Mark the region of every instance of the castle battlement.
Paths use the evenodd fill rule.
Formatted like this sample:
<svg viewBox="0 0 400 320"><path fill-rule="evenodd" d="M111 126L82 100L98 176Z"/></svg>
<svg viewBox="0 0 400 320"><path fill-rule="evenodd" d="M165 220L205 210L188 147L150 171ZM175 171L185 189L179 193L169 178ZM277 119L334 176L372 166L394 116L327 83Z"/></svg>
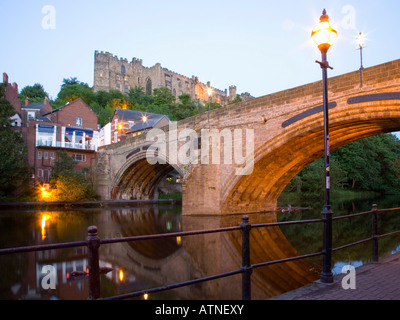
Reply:
<svg viewBox="0 0 400 320"><path fill-rule="evenodd" d="M95 50L94 83L93 91L105 90L103 91L118 90L127 95L130 88L137 86L144 87L146 94L152 94L154 88L168 87L177 99L183 93L189 94L193 100L201 100L208 101L207 84L201 83L197 76L192 75L191 78L163 67L158 63L151 67L143 66L143 60L135 57L129 62L128 59L120 57L109 52ZM228 96L228 89L222 90L213 87L213 93L212 100L224 105L236 97L236 86L230 86Z"/></svg>

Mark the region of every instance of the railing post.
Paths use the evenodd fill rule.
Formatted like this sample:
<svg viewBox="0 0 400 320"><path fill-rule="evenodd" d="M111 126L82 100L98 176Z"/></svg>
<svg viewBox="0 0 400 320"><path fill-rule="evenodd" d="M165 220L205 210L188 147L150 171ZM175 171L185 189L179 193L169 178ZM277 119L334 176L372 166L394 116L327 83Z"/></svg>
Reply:
<svg viewBox="0 0 400 320"><path fill-rule="evenodd" d="M88 253L89 277L89 300L95 300L100 298L100 280L99 259L99 255L98 251L100 246L100 239L97 233L97 226L90 226L88 229L88 235L87 239Z"/></svg>
<svg viewBox="0 0 400 320"><path fill-rule="evenodd" d="M332 264L332 237L333 239L332 230L332 217L333 213L329 206L325 206L322 213L323 217L323 225L324 223L323 232L323 268L320 281L323 283L333 283Z"/></svg>
<svg viewBox="0 0 400 320"><path fill-rule="evenodd" d="M240 226L242 231L242 265L241 269L243 270L242 277L242 300L251 300L251 280L252 268L250 262L250 240L249 233L250 235L251 226L249 223L249 217L246 215L242 217L242 222Z"/></svg>
<svg viewBox="0 0 400 320"><path fill-rule="evenodd" d="M378 240L378 236L377 238L378 232L378 218L377 220L378 207L375 203L372 208L372 217L373 215L372 222L372 261L373 263L377 263L379 260Z"/></svg>

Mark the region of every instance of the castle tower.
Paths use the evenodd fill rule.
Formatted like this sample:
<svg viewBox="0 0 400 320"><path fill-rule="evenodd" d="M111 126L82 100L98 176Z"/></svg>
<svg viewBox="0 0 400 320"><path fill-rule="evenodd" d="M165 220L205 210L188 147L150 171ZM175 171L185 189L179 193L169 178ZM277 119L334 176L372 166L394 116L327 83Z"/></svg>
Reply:
<svg viewBox="0 0 400 320"><path fill-rule="evenodd" d="M235 99L237 94L237 90L236 86L230 86L229 89L229 95L228 100L231 101Z"/></svg>

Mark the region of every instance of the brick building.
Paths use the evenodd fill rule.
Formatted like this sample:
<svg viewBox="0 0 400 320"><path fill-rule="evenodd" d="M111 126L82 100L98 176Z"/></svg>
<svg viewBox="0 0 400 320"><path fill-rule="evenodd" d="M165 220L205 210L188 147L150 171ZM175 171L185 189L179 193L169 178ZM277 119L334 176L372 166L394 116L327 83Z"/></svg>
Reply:
<svg viewBox="0 0 400 320"><path fill-rule="evenodd" d="M52 168L56 159L58 150L63 150L76 161L75 169L80 170L85 167L89 168L89 173L95 159L98 143L98 128L97 115L93 112L89 106L80 99L78 99L60 108L43 113L35 119L31 119L27 122L27 126L23 131L27 131L26 141L28 148L28 160L30 165L33 170L33 175L36 183L46 182L50 181Z"/></svg>
<svg viewBox="0 0 400 320"><path fill-rule="evenodd" d="M80 98L57 109L53 110L47 98L41 103L31 103L27 97L23 105L18 99L18 85L14 83L6 86L5 94L8 101L14 106L16 113L12 118L14 121L14 129L21 132L25 144L27 148L27 154L29 166L31 170L31 181L33 185L49 182L52 175L52 168L57 158L57 150L63 150L76 161L75 169L80 170L85 167L89 169L89 173L95 158L98 145L98 123L96 113L83 101ZM5 72L3 75L3 82L8 84L8 76Z"/></svg>

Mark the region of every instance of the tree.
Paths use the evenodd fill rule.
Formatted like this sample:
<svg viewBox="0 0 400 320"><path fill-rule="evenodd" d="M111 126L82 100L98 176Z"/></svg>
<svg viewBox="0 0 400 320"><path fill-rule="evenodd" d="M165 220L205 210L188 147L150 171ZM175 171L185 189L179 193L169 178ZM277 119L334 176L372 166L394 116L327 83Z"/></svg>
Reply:
<svg viewBox="0 0 400 320"><path fill-rule="evenodd" d="M52 190L51 197L53 201L77 201L98 200L99 197L87 181L83 173L74 169L75 161L70 157L69 157L65 151L57 151L57 159L53 168L52 178L50 184Z"/></svg>
<svg viewBox="0 0 400 320"><path fill-rule="evenodd" d="M159 106L168 105L172 105L175 101L175 97L167 87L160 87L162 88L157 88L153 90L153 95L154 103L152 104Z"/></svg>
<svg viewBox="0 0 400 320"><path fill-rule="evenodd" d="M242 102L242 97L241 99L240 95L236 95L235 99L234 99L227 104L231 105L229 104L234 104L240 102Z"/></svg>
<svg viewBox="0 0 400 320"><path fill-rule="evenodd" d="M128 95L131 103L132 107L133 110L142 111L146 111L147 107L153 103L154 101L153 97L145 94L144 88L139 86L135 86L134 88L130 88Z"/></svg>
<svg viewBox="0 0 400 320"><path fill-rule="evenodd" d="M56 108L60 107L79 98L83 100L89 106L94 100L94 94L92 90L88 84L78 81L77 78L70 78L68 79L63 79L63 83L60 91L55 102L54 103L53 107Z"/></svg>
<svg viewBox="0 0 400 320"><path fill-rule="evenodd" d="M5 96L5 89L8 83L2 83L0 86L0 163L0 199L6 199L11 197L14 195L21 195L21 194L28 183L29 175L29 169L26 157L26 149L20 132L14 130L11 124L10 116L11 117L16 114L14 107L9 103Z"/></svg>
<svg viewBox="0 0 400 320"><path fill-rule="evenodd" d="M179 96L180 102L181 103L176 104L173 109L173 113L174 119L179 120L181 120L197 114L199 108L199 104L192 101L191 102L191 98L189 94L183 94Z"/></svg>
<svg viewBox="0 0 400 320"><path fill-rule="evenodd" d="M27 86L23 88L18 96L19 100L23 103L24 103L26 98L29 98L31 102L35 103L42 102L48 95L45 91L43 85L39 84L40 83L36 83L32 86Z"/></svg>

